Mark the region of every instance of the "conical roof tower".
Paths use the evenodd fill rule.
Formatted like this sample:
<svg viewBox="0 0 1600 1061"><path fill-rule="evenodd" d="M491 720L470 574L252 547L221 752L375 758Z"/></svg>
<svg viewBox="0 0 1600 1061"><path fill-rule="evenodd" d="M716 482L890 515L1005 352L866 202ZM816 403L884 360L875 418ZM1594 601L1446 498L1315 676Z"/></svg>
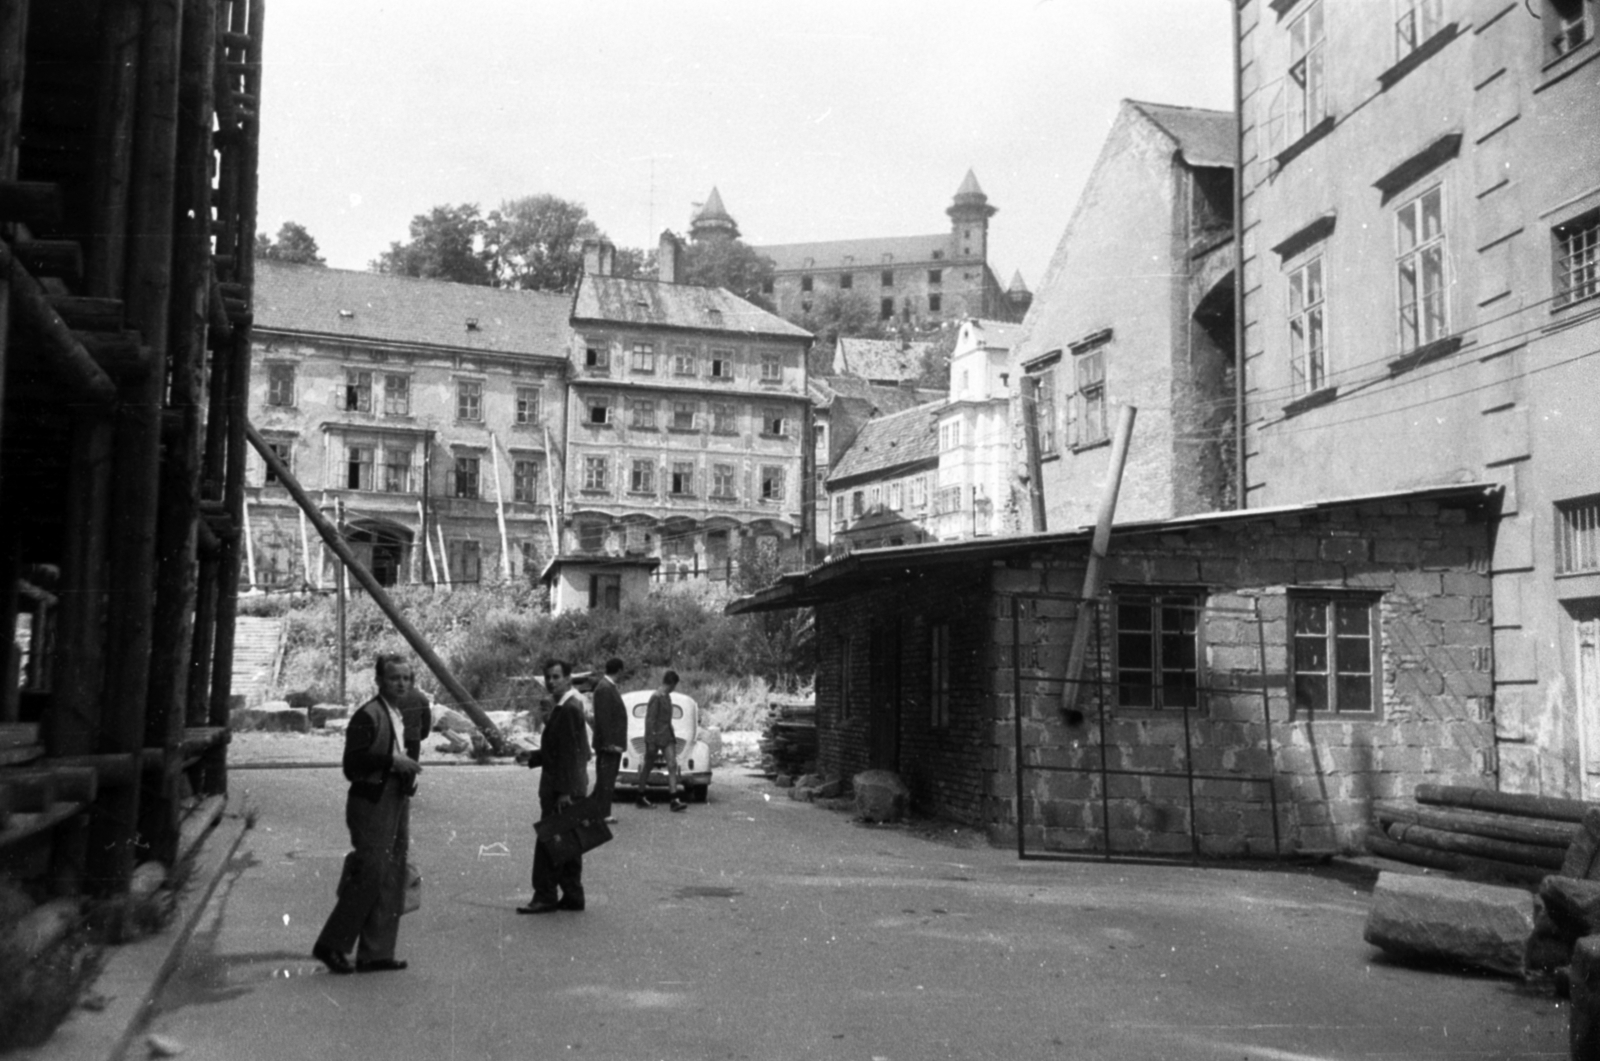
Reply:
<svg viewBox="0 0 1600 1061"><path fill-rule="evenodd" d="M695 242L716 238L735 239L739 238L740 234L736 221L725 209L718 189L714 186L707 200L694 214L690 223L690 239Z"/></svg>

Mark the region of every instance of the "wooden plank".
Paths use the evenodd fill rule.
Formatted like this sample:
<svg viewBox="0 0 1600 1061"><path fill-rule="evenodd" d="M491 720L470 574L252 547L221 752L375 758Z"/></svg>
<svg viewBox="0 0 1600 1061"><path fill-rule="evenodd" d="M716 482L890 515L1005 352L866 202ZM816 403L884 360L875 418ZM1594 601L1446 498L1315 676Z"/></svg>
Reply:
<svg viewBox="0 0 1600 1061"><path fill-rule="evenodd" d="M53 307L39 283L15 256L10 245L0 239L0 276L9 282L11 311L18 323L22 324L42 342L49 355L47 362L61 380L71 388L75 396L102 406L109 406L117 399L116 387L108 375L91 358Z"/></svg>
<svg viewBox="0 0 1600 1061"><path fill-rule="evenodd" d="M1512 880L1535 884L1548 875L1548 871L1533 866L1476 858L1462 854L1442 851L1394 841L1374 827L1367 830L1364 846L1374 855L1410 864L1439 869L1474 877Z"/></svg>
<svg viewBox="0 0 1600 1061"><path fill-rule="evenodd" d="M23 840L53 828L86 810L87 804L67 802L57 802L41 812L14 814L4 828L0 830L0 851Z"/></svg>
<svg viewBox="0 0 1600 1061"><path fill-rule="evenodd" d="M124 328L124 304L121 299L75 296L54 296L49 299L52 307L71 330L87 332L122 332Z"/></svg>
<svg viewBox="0 0 1600 1061"><path fill-rule="evenodd" d="M1575 829L1571 825L1493 813L1451 809L1438 809L1389 801L1376 801L1373 813L1380 823L1400 822L1495 839L1554 847L1565 850L1573 840Z"/></svg>
<svg viewBox="0 0 1600 1061"><path fill-rule="evenodd" d="M36 276L60 278L76 283L82 280L84 272L84 262L81 246L76 240L34 239L26 242L18 241L13 249L18 259Z"/></svg>
<svg viewBox="0 0 1600 1061"><path fill-rule="evenodd" d="M44 744L32 744L0 749L0 767L16 766L29 763L43 757L46 750Z"/></svg>
<svg viewBox="0 0 1600 1061"><path fill-rule="evenodd" d="M1489 790L1460 786L1421 784L1415 788L1415 797L1419 803L1467 808L1521 816L1577 823L1582 821L1584 813L1592 805L1579 800L1496 792Z"/></svg>

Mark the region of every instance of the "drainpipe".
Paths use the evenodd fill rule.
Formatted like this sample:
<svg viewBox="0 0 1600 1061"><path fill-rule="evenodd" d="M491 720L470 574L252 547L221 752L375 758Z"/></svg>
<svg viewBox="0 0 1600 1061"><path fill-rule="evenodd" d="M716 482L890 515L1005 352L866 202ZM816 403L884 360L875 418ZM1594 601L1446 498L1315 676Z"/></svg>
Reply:
<svg viewBox="0 0 1600 1061"><path fill-rule="evenodd" d="M1231 4L1234 109L1236 123L1235 160L1233 184L1234 213L1233 220L1234 259L1235 396L1235 445L1236 509L1248 508L1247 493L1245 404L1245 381L1246 363L1244 307L1244 270L1245 266L1243 205L1244 199L1244 140L1242 110L1242 20L1239 4Z"/></svg>

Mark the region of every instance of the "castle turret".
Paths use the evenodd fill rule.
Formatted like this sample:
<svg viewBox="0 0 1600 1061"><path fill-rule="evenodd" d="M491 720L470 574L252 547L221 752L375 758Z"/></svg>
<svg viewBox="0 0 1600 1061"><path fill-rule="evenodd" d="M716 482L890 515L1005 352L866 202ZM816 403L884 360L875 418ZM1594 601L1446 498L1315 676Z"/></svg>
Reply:
<svg viewBox="0 0 1600 1061"><path fill-rule="evenodd" d="M987 198L970 168L946 212L952 220L952 228L956 253L963 259L986 260L988 219L997 212L997 208L988 204Z"/></svg>
<svg viewBox="0 0 1600 1061"><path fill-rule="evenodd" d="M713 187L707 200L692 216L689 228L690 239L694 242L720 238L725 239L737 239L741 234L733 217L726 211L717 188Z"/></svg>
<svg viewBox="0 0 1600 1061"><path fill-rule="evenodd" d="M1005 293L1006 299L1013 311L1015 320L1022 320L1031 305L1033 294L1028 288L1019 269L1014 275Z"/></svg>

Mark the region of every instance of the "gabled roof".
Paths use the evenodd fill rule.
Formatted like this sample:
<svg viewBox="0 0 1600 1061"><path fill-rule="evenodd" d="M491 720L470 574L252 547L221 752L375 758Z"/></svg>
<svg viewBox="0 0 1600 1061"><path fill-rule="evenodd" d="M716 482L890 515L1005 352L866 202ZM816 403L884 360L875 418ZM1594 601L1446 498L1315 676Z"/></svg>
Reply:
<svg viewBox="0 0 1600 1061"><path fill-rule="evenodd" d="M258 329L440 347L565 358L567 351L569 296L546 292L497 288L385 274L258 260L255 270L253 320Z"/></svg>
<svg viewBox="0 0 1600 1061"><path fill-rule="evenodd" d="M1235 164L1237 148L1237 122L1231 112L1126 100L1126 104L1138 110L1170 136L1177 144L1185 162L1192 166L1232 168Z"/></svg>
<svg viewBox="0 0 1600 1061"><path fill-rule="evenodd" d="M952 232L943 232L930 235L857 239L757 246L755 250L772 259L777 271L858 269L864 272L913 265L925 265L935 261L934 251L941 252L940 262L950 261L955 250Z"/></svg>
<svg viewBox="0 0 1600 1061"><path fill-rule="evenodd" d="M941 400L870 420L863 424L853 443L834 466L827 482L831 485L857 477L924 460L938 460L938 442L934 414L946 403Z"/></svg>
<svg viewBox="0 0 1600 1061"><path fill-rule="evenodd" d="M912 407L942 400L945 394L944 388L925 388L902 385L886 385L850 376L812 376L808 382L814 404L828 407L835 399L856 400L867 403L880 415L899 412Z"/></svg>
<svg viewBox="0 0 1600 1061"><path fill-rule="evenodd" d="M836 351L842 361L842 371L866 380L889 380L900 381L919 377L932 342L915 341L902 345L898 340L840 337Z"/></svg>
<svg viewBox="0 0 1600 1061"><path fill-rule="evenodd" d="M585 274L573 298L572 319L777 337L810 340L811 333L732 294L727 289Z"/></svg>

